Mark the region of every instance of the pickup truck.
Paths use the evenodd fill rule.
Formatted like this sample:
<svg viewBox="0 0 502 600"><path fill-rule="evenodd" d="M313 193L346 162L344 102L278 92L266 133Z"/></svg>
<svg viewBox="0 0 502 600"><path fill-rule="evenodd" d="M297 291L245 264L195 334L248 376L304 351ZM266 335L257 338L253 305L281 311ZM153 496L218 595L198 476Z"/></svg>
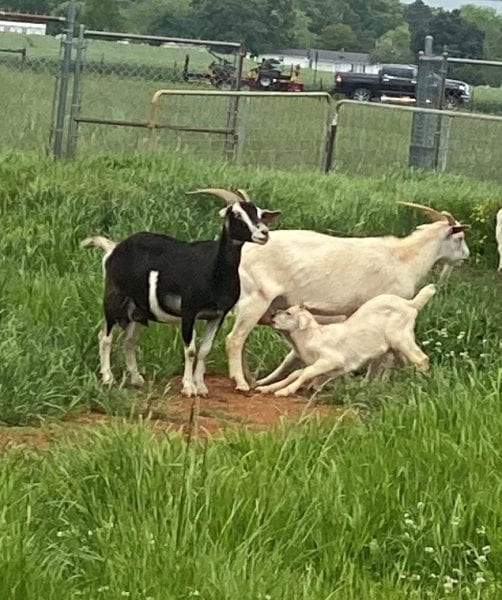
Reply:
<svg viewBox="0 0 502 600"><path fill-rule="evenodd" d="M377 74L345 72L338 72L335 76L335 82L334 93L341 94L358 101L369 101L373 100L384 101L416 102L417 65L383 65ZM470 100L470 89L467 83L451 79L446 79L444 108L453 109L465 104Z"/></svg>

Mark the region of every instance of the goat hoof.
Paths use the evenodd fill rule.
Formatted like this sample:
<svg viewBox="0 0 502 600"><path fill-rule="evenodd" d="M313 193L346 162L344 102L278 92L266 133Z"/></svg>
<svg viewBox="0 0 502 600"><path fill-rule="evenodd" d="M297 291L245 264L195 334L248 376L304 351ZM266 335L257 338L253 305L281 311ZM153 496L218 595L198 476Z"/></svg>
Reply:
<svg viewBox="0 0 502 600"><path fill-rule="evenodd" d="M114 381L113 375L109 374L104 374L106 375L102 375L102 384L109 387L113 385Z"/></svg>
<svg viewBox="0 0 502 600"><path fill-rule="evenodd" d="M204 383L203 383L196 385L196 393L198 396L207 397L209 392L208 393L208 389Z"/></svg>
<svg viewBox="0 0 502 600"><path fill-rule="evenodd" d="M184 383L183 386L181 393L183 396L190 397L195 396L197 395L197 391L193 383Z"/></svg>
<svg viewBox="0 0 502 600"><path fill-rule="evenodd" d="M278 390L273 394L276 396L281 397L285 397L289 396L289 391L286 389L280 389L282 390Z"/></svg>
<svg viewBox="0 0 502 600"><path fill-rule="evenodd" d="M246 383L242 383L237 385L236 385L235 389L238 391L245 392L249 392L250 390L250 386Z"/></svg>
<svg viewBox="0 0 502 600"><path fill-rule="evenodd" d="M145 379L139 373L138 375L132 376L131 379L131 385L134 387L142 388L145 383Z"/></svg>

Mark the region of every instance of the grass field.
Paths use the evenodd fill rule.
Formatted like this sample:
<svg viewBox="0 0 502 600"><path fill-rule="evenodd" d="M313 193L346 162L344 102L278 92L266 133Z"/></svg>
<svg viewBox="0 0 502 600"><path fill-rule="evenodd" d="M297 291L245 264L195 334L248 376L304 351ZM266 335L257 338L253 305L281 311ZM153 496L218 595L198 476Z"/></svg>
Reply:
<svg viewBox="0 0 502 600"><path fill-rule="evenodd" d="M360 417L346 421L305 422L258 434L235 431L218 440L184 440L176 435L155 438L146 425L102 427L39 452L11 449L0 454L0 599L114 599L307 600L393 600L409 598L499 599L502 594L501 430L502 426L501 280L495 273L494 213L500 205L500 187L455 177L399 173L373 178L255 170L189 161L178 156L101 158L59 164L27 154L9 153L0 158L0 264L0 364L0 420L7 425L30 423L93 407L134 417L149 397L169 391L169 378L181 371L182 355L177 327L152 325L142 333L140 363L149 383L145 391L103 390L97 381L97 333L101 317L101 255L77 248L80 240L91 233L106 233L117 240L140 229L168 232L186 239L215 236L219 228L217 200L184 196L187 190L209 185L245 187L262 206L282 209L281 228L310 228L338 235L405 234L421 219L395 202L401 199L427 202L473 224L468 239L473 259L458 270L418 318L417 338L431 357L432 369L426 377L404 368L387 381L369 383L357 378L333 387L324 400L356 410ZM286 351L282 342L264 327L253 334L249 350L252 369L266 373ZM226 374L223 333L210 356L209 372ZM118 343L112 364L118 377L124 363Z"/></svg>
<svg viewBox="0 0 502 600"><path fill-rule="evenodd" d="M142 228L167 232L184 238L213 237L218 233L217 200L184 196L187 190L209 185L246 187L261 206L283 209L280 228L309 228L340 235L405 234L421 219L395 202L400 199L427 202L473 225L467 239L473 255L469 265L459 268L419 317L417 338L431 357L432 368L427 377L403 368L388 381L369 383L357 378L333 387L324 400L356 410L360 417L346 421L303 422L256 435L237 430L218 440L184 440L178 436L154 437L146 425L103 427L38 452L12 449L0 454L0 598L59 600L79 598L295 600L389 600L409 598L499 599L502 593L501 494L502 365L500 296L502 283L495 272L494 213L500 205L500 187L455 177L399 173L376 178L290 173L209 165L174 157L99 158L60 164L27 154L11 153L0 156L0 215L4 232L0 238L0 363L0 420L12 426L94 407L134 417L145 400L169 389L169 377L181 372L182 354L177 327L152 325L142 333L140 363L149 383L145 391L102 390L96 379L97 343L102 288L101 255L77 248L81 238L101 232L117 239ZM253 334L249 350L252 369L266 373L286 350L274 333L263 328ZM222 332L210 357L209 371L226 374ZM112 362L119 378L123 363L119 343Z"/></svg>

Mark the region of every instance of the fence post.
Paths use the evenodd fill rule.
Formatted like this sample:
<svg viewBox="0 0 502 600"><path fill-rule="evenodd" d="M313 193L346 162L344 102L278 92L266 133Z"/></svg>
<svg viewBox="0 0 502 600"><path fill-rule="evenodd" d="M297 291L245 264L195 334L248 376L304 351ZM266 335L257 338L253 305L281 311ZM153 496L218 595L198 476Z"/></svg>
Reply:
<svg viewBox="0 0 502 600"><path fill-rule="evenodd" d="M444 100L446 55L438 56L432 55L433 40L431 36L427 36L425 40L426 51L419 54L416 90L416 106L425 109L442 109ZM422 111L413 115L412 127L409 154L409 166L424 169L433 169L437 168L441 120L439 114L427 114L427 110Z"/></svg>
<svg viewBox="0 0 502 600"><path fill-rule="evenodd" d="M76 119L79 116L81 108L82 86L82 82L84 62L85 45L84 32L84 26L80 24L74 68L74 75L73 88L68 129L68 134L66 154L66 158L75 158L79 124Z"/></svg>
<svg viewBox="0 0 502 600"><path fill-rule="evenodd" d="M236 130L237 126L239 110L239 96L230 97L229 104L229 108L227 118L227 129L231 130L231 133L227 134L225 142L225 155L228 160L233 161L236 159L238 144L238 134ZM243 44L238 50L237 73L233 88L238 92L240 89L245 52Z"/></svg>
<svg viewBox="0 0 502 600"><path fill-rule="evenodd" d="M63 155L63 145L65 124L67 95L71 64L72 47L76 13L76 5L74 0L72 0L68 8L67 25L65 36L62 42L62 54L60 70L60 78L56 109L55 121L52 138L53 138L53 154L55 158L61 158Z"/></svg>
<svg viewBox="0 0 502 600"><path fill-rule="evenodd" d="M327 175L333 168L333 162L335 151L336 140L337 126L338 115L336 112L333 118L331 126L329 129L326 144L326 156L324 168L324 171Z"/></svg>

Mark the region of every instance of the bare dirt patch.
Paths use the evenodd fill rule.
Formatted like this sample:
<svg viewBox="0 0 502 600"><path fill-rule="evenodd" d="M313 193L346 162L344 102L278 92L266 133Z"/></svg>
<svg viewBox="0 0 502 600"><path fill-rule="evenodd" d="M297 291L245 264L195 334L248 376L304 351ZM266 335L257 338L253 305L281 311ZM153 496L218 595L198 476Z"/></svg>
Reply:
<svg viewBox="0 0 502 600"><path fill-rule="evenodd" d="M236 392L230 380L215 376L207 376L206 380L210 393L209 398L185 398L179 393L181 386L179 378L175 378L171 383L173 391L165 395L160 394L149 399L148 404L141 408L137 417L127 418L109 415L94 411L77 414L71 414L56 422L47 422L39 427L8 427L0 428L0 452L11 446L21 446L42 450L57 442L69 439L78 439L94 428L101 425L132 426L141 418L156 434L163 435L168 432L175 432L205 437L219 435L229 430L244 429L251 431L262 431L273 428L283 422L296 422L306 420L319 420L331 417L337 419L346 418L353 419L358 417L356 411L331 406L318 402L309 402L307 397L295 396L287 398L280 398L270 395Z"/></svg>

